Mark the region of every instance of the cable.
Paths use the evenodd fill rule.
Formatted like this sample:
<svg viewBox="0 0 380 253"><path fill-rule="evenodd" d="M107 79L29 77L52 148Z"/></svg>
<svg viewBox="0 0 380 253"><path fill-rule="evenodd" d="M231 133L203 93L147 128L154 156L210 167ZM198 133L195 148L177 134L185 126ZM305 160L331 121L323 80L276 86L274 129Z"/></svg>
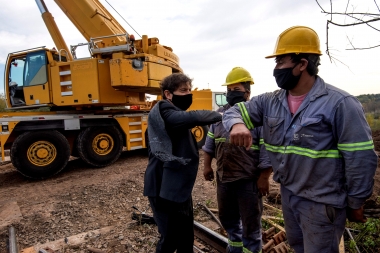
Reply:
<svg viewBox="0 0 380 253"><path fill-rule="evenodd" d="M140 38L142 38L140 34L125 20L113 6L106 0L105 0L110 7L125 21L133 30L133 32L134 30L139 37L140 35Z"/></svg>

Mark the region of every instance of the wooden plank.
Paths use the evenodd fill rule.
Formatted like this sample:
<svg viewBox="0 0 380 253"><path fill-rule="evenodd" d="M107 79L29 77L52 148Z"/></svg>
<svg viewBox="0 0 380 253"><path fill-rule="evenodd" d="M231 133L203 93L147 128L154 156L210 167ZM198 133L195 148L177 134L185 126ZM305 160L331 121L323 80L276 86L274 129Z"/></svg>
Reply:
<svg viewBox="0 0 380 253"><path fill-rule="evenodd" d="M280 230L281 231L286 232L284 228L281 226L272 221L272 220L262 217L263 220L267 222L274 227Z"/></svg>
<svg viewBox="0 0 380 253"><path fill-rule="evenodd" d="M345 253L344 240L343 236L342 236L340 241L339 248L339 253Z"/></svg>
<svg viewBox="0 0 380 253"><path fill-rule="evenodd" d="M279 209L268 204L264 203L263 204L264 206L269 208L282 214L282 210Z"/></svg>
<svg viewBox="0 0 380 253"><path fill-rule="evenodd" d="M109 226L103 228L86 232L71 236L66 238L67 239L67 243L65 242L65 238L50 242L42 244L38 244L34 246L21 250L21 253L38 253L39 250L48 247L52 249L53 250L59 250L68 245L79 245L83 243L87 240L87 237L93 237L98 235L105 234L109 233L114 227L113 226Z"/></svg>

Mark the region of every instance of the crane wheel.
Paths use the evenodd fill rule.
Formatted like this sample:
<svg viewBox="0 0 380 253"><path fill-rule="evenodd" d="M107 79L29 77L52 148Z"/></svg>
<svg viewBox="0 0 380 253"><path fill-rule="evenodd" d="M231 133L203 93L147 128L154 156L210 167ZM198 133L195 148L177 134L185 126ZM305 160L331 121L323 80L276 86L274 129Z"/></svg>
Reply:
<svg viewBox="0 0 380 253"><path fill-rule="evenodd" d="M202 147L205 143L207 135L209 129L208 126L197 126L191 129L191 130L195 138L197 143L198 149L201 149Z"/></svg>
<svg viewBox="0 0 380 253"><path fill-rule="evenodd" d="M123 138L121 133L119 129L113 125L109 127L90 127L83 130L79 135L77 141L77 149L80 157L88 164L95 167L104 167L109 165L115 162L119 157L122 151L123 147Z"/></svg>
<svg viewBox="0 0 380 253"><path fill-rule="evenodd" d="M18 136L11 146L10 154L12 163L20 173L27 177L35 179L43 179L51 176L61 171L66 166L70 156L70 147L68 142L64 135L54 129L50 131L33 131L25 132Z"/></svg>

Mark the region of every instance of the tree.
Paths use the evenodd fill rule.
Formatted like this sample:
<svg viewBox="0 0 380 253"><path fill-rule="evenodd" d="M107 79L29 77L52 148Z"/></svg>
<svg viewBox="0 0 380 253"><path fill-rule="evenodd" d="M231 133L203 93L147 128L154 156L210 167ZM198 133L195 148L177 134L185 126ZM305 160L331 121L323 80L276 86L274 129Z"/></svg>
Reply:
<svg viewBox="0 0 380 253"><path fill-rule="evenodd" d="M323 13L328 15L329 17L326 24L326 53L329 57L331 61L335 60L340 61L331 54L331 46L329 43L329 29L331 25L343 28L360 26L362 29L365 28L370 29L377 32L380 32L380 29L374 25L380 24L380 9L377 0L373 0L372 4L368 6L363 6L362 1L356 5L352 4L353 0L347 0L344 10L341 5L338 9L340 10L335 10L335 4L333 7L333 1L329 0L330 4L329 11L322 7L318 0L316 2L320 8ZM345 50L361 50L372 49L380 46L377 41L376 44L370 43L370 45L355 45L352 38L346 35L348 41L350 46ZM359 4L361 9L357 11ZM364 9L367 11L360 11Z"/></svg>
<svg viewBox="0 0 380 253"><path fill-rule="evenodd" d="M4 109L7 108L5 96L4 94L0 93L0 110L1 112L6 110Z"/></svg>

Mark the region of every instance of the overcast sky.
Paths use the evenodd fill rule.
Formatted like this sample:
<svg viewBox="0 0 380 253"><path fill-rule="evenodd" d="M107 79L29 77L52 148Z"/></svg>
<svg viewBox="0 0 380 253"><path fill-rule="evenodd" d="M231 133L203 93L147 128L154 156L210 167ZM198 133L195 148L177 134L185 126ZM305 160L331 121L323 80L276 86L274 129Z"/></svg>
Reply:
<svg viewBox="0 0 380 253"><path fill-rule="evenodd" d="M226 75L233 67L238 66L246 68L254 78L255 83L251 90L253 95L278 89L273 76L274 60L263 58L273 52L278 35L287 28L296 25L310 26L319 34L322 52L326 51L326 21L328 17L323 14L314 0L200 0L187 1L183 0L143 0L137 1L99 0L130 33L140 38L110 7L109 3L128 21L139 34L159 38L161 44L170 46L179 57L181 66L186 74L194 79L193 84L200 89L207 88L217 91L222 91ZM380 47L370 50L350 51L344 50L350 46L349 37L357 47L366 47L380 44L380 33L366 26L338 28L331 25L329 41L334 56L346 65L336 62L332 64L324 52L319 75L326 81L354 95L380 93L380 69L379 65ZM55 47L43 22L35 1L31 0L0 0L0 75L4 70L4 65L8 53L40 46ZM71 23L53 0L45 0L46 5L54 17L68 46L86 41ZM348 11L380 13L373 0L351 0ZM347 1L332 0L334 11L344 11ZM328 11L330 0L320 0L321 5ZM345 22L342 18L334 17L335 22ZM87 56L86 50L81 50L79 56ZM0 92L3 92L3 79L1 79ZM380 29L380 23L371 23Z"/></svg>

